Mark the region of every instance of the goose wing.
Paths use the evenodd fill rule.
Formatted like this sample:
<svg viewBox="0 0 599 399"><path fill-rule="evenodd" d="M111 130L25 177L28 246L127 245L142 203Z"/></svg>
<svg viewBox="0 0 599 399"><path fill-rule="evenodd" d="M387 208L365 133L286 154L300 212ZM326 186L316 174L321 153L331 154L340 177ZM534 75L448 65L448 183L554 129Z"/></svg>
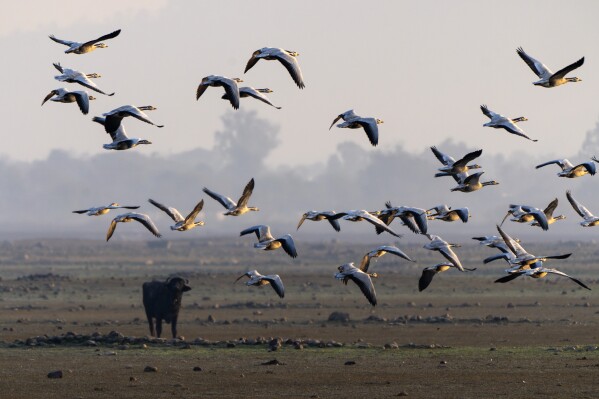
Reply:
<svg viewBox="0 0 599 399"><path fill-rule="evenodd" d="M480 108L484 115L485 115L492 120L495 119L500 118L501 116L501 115L490 110L487 106L483 104L483 105L480 106Z"/></svg>
<svg viewBox="0 0 599 399"><path fill-rule="evenodd" d="M437 273L436 268L434 267L428 267L424 269L423 268L422 274L420 278L418 283L418 287L420 292L426 289L431 283L433 279L433 278Z"/></svg>
<svg viewBox="0 0 599 399"><path fill-rule="evenodd" d="M255 185L254 178L252 178L246 185L241 196L240 197L236 206L243 207L247 206L249 199L253 192L254 186Z"/></svg>
<svg viewBox="0 0 599 399"><path fill-rule="evenodd" d="M355 271L355 272L347 276L350 279L358 286L364 295L372 306L376 306L377 302L375 289L371 279L369 275L363 272Z"/></svg>
<svg viewBox="0 0 599 399"><path fill-rule="evenodd" d="M296 231L297 230L299 230L299 229L305 220L306 220L308 213L304 213L298 223Z"/></svg>
<svg viewBox="0 0 599 399"><path fill-rule="evenodd" d="M106 237L106 241L110 241L109 240L112 236L116 228L117 224L117 218L113 219L110 224L108 229Z"/></svg>
<svg viewBox="0 0 599 399"><path fill-rule="evenodd" d="M340 230L340 225L338 220L336 219L332 219L328 217L327 216L327 220L332 227L333 227L335 231L339 232Z"/></svg>
<svg viewBox="0 0 599 399"><path fill-rule="evenodd" d="M77 103L81 111L84 115L87 115L89 111L89 96L87 92L83 91L74 91L74 92L69 93L74 95Z"/></svg>
<svg viewBox="0 0 599 399"><path fill-rule="evenodd" d="M549 228L548 222L545 213L537 208L532 207L528 206L522 206L522 209L527 213L532 215L542 228L544 230L548 230Z"/></svg>
<svg viewBox="0 0 599 399"><path fill-rule="evenodd" d="M207 78L203 78L202 82L198 85L198 87L196 91L196 100L200 100L199 99L209 86L206 82L207 80Z"/></svg>
<svg viewBox="0 0 599 399"><path fill-rule="evenodd" d="M262 93L251 87L250 87L239 88L244 90L242 91L251 97L252 97L277 109L281 109L282 107L275 106L268 98L267 96ZM227 97L228 99L228 95L227 93Z"/></svg>
<svg viewBox="0 0 599 399"><path fill-rule="evenodd" d="M453 211L457 213L458 216L461 220L464 223L468 222L469 216L469 209L466 207L462 208L454 209Z"/></svg>
<svg viewBox="0 0 599 399"><path fill-rule="evenodd" d="M530 138L530 137L526 135L524 131L515 123L512 121L508 119L506 119L501 125L502 128L511 133L525 138L536 143L538 140Z"/></svg>
<svg viewBox="0 0 599 399"><path fill-rule="evenodd" d="M428 229L428 220L426 216L426 211L422 209L412 208L406 208L403 213L410 215L414 220L421 234L426 234Z"/></svg>
<svg viewBox="0 0 599 399"><path fill-rule="evenodd" d="M41 105L43 106L48 100L58 94L56 90L52 90L44 99Z"/></svg>
<svg viewBox="0 0 599 399"><path fill-rule="evenodd" d="M80 210L72 211L72 213L82 214L86 213L90 211L90 209L86 209L84 210Z"/></svg>
<svg viewBox="0 0 599 399"><path fill-rule="evenodd" d="M339 115L335 118L330 126L329 131L334 126L336 122L340 120L343 116L341 113L340 115Z"/></svg>
<svg viewBox="0 0 599 399"><path fill-rule="evenodd" d="M257 57L261 52L261 50L256 50L248 61L245 68L244 73L245 73L255 65L255 64L261 59Z"/></svg>
<svg viewBox="0 0 599 399"><path fill-rule="evenodd" d="M431 146L430 148L439 161L444 165L449 165L454 163L455 159L445 154L438 150L435 146Z"/></svg>
<svg viewBox="0 0 599 399"><path fill-rule="evenodd" d="M548 165L555 164L559 165L562 170L564 170L564 163L562 159L558 159L556 160L548 161L544 163L540 164L534 167L537 169Z"/></svg>
<svg viewBox="0 0 599 399"><path fill-rule="evenodd" d="M140 108L130 105L126 105L117 108L107 113L104 113L103 116L106 116L108 120L113 118L120 123L125 116L131 116L139 120L158 127L161 128L165 125L158 125L151 120L146 113L143 112ZM155 108L147 106L146 108L156 109Z"/></svg>
<svg viewBox="0 0 599 399"><path fill-rule="evenodd" d="M293 258L295 258L298 256L297 252L292 236L288 234L286 234L286 235L275 240L281 243L282 247L287 254Z"/></svg>
<svg viewBox="0 0 599 399"><path fill-rule="evenodd" d="M530 56L524 51L522 47L518 47L517 52L522 59L531 69L539 78L549 78L552 74L551 70L548 69L544 64Z"/></svg>
<svg viewBox="0 0 599 399"><path fill-rule="evenodd" d="M116 93L112 93L108 94L103 91L97 87L97 85L85 75L83 74L76 74L78 75L73 77L73 80L83 86L100 93L108 96L112 96Z"/></svg>
<svg viewBox="0 0 599 399"><path fill-rule="evenodd" d="M410 258L410 257L397 247L393 246L381 246L377 248L377 250L381 250L386 252L400 257L411 262L416 262Z"/></svg>
<svg viewBox="0 0 599 399"><path fill-rule="evenodd" d="M596 167L594 163L592 162L586 162L580 164L575 167L576 168L582 167L583 168L591 175L595 175L596 173Z"/></svg>
<svg viewBox="0 0 599 399"><path fill-rule="evenodd" d="M370 258L371 260L370 252L366 254L365 254L362 259L360 264L359 269L360 270L364 272L367 272L370 264Z"/></svg>
<svg viewBox="0 0 599 399"><path fill-rule="evenodd" d="M378 125L375 118L361 118L354 121L363 127L370 142L374 146L378 146Z"/></svg>
<svg viewBox="0 0 599 399"><path fill-rule="evenodd" d="M49 38L55 42L71 47L80 45L80 43L72 41L64 40L56 38L54 35L49 35Z"/></svg>
<svg viewBox="0 0 599 399"><path fill-rule="evenodd" d="M283 51L276 53L275 56L288 71L291 76L296 84L302 90L305 86L300 68L296 58Z"/></svg>
<svg viewBox="0 0 599 399"><path fill-rule="evenodd" d="M230 210L234 209L237 205L233 200L229 198L208 189L208 188L204 187L203 190L206 194L212 198L217 201L224 207L228 210Z"/></svg>
<svg viewBox="0 0 599 399"><path fill-rule="evenodd" d="M120 34L121 30L122 29L119 29L113 32L102 36L94 40L93 40L83 43L83 46L88 45L92 45L99 42L117 37Z"/></svg>
<svg viewBox="0 0 599 399"><path fill-rule="evenodd" d="M551 76L551 80L558 80L562 78L567 74L573 70L574 70L578 68L584 64L584 57L582 57L582 58L558 71L554 74Z"/></svg>
<svg viewBox="0 0 599 399"><path fill-rule="evenodd" d="M396 233L391 229L384 223L379 219L371 214L365 211L364 211L360 213L360 217L372 224L379 227L393 235L401 239L401 235Z"/></svg>
<svg viewBox="0 0 599 399"><path fill-rule="evenodd" d="M498 232L499 232L509 250L513 253L518 257L520 257L528 254L519 243L518 243L513 239L506 233L503 231L499 225L497 225Z"/></svg>
<svg viewBox="0 0 599 399"><path fill-rule="evenodd" d="M168 207L152 199L147 200L153 205L157 207L163 211L172 219L176 222L181 222L185 220L182 215L181 215L177 209L170 207Z"/></svg>
<svg viewBox="0 0 599 399"><path fill-rule="evenodd" d="M525 273L526 272L513 272L515 273L511 273L506 276L500 278L494 281L496 283L505 283L513 280L519 277Z"/></svg>
<svg viewBox="0 0 599 399"><path fill-rule="evenodd" d="M156 227L148 215L137 213L129 213L129 217L140 223L146 227L151 233L157 237L161 237L161 235Z"/></svg>
<svg viewBox="0 0 599 399"><path fill-rule="evenodd" d="M204 206L204 200L202 199L187 216L185 219L185 224L188 224L193 223L195 219Z"/></svg>
<svg viewBox="0 0 599 399"><path fill-rule="evenodd" d="M459 166L463 167L467 165L468 163L477 158L482 154L482 149L479 150L475 151L474 151L467 154L462 158L454 163L454 166Z"/></svg>
<svg viewBox="0 0 599 399"><path fill-rule="evenodd" d="M490 256L484 259L482 263L487 264L491 262L499 259L503 259L509 262L509 260L513 258L512 254L510 253L503 253L503 252L498 254Z"/></svg>
<svg viewBox="0 0 599 399"><path fill-rule="evenodd" d="M474 185L478 184L480 177L484 172L478 172L467 176L462 180L462 184L467 185Z"/></svg>
<svg viewBox="0 0 599 399"><path fill-rule="evenodd" d="M239 91L238 87L237 82L231 79L227 78L221 78L220 80L221 84L224 89L231 104L234 109L239 109L240 99Z"/></svg>
<svg viewBox="0 0 599 399"><path fill-rule="evenodd" d="M546 218L551 218L558 204L558 199L556 198L551 202L550 202L548 206L543 211L546 216Z"/></svg>
<svg viewBox="0 0 599 399"><path fill-rule="evenodd" d="M590 288L579 280L572 277L563 272L560 271L556 269L548 269L544 268L541 270L547 273L566 277L570 279L582 287L588 290L592 290Z"/></svg>
<svg viewBox="0 0 599 399"><path fill-rule="evenodd" d="M258 225L247 228L241 232L240 231L240 236L246 235L248 234L255 233L259 241L260 242L274 240L270 232L270 227L267 225Z"/></svg>
<svg viewBox="0 0 599 399"><path fill-rule="evenodd" d="M441 245L438 249L441 254L457 268L461 271L465 271L459 259L455 253L451 248L450 246L446 245L442 246Z"/></svg>
<svg viewBox="0 0 599 399"><path fill-rule="evenodd" d="M263 276L262 279L268 281L279 297L283 298L285 289L282 281L279 275L266 275L268 276Z"/></svg>
<svg viewBox="0 0 599 399"><path fill-rule="evenodd" d="M593 214L584 206L574 199L572 195L570 190L569 189L566 193L567 198L570 203L576 212L582 217L586 219L587 218L592 218Z"/></svg>
<svg viewBox="0 0 599 399"><path fill-rule="evenodd" d="M415 222L415 218L411 217L410 215L404 214L399 214L401 215L397 216L402 221L404 225L410 229L413 233L418 234L426 234L426 232L422 232L419 228Z"/></svg>

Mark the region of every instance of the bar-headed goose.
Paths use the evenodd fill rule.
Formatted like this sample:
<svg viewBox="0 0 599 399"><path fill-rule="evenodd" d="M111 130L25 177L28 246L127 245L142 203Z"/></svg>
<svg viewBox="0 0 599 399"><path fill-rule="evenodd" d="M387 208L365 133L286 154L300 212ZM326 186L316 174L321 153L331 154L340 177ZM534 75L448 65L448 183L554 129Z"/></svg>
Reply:
<svg viewBox="0 0 599 399"><path fill-rule="evenodd" d="M252 270L243 274L234 281L236 282L244 277L248 277L250 279L244 283L248 286L258 286L269 285L272 287L279 297L283 298L285 289L282 281L279 275L262 275L256 270Z"/></svg>
<svg viewBox="0 0 599 399"><path fill-rule="evenodd" d="M240 236L255 233L259 242L254 244L254 248L265 250L275 250L281 248L291 257L294 258L298 256L292 236L288 234L276 239L271 234L269 225L257 225L248 228L240 232Z"/></svg>
<svg viewBox="0 0 599 399"><path fill-rule="evenodd" d="M382 221L377 217L365 210L348 210L350 211L340 212L330 217L330 219L336 220L341 218L344 220L355 222L366 221L376 226L377 226L395 236L400 238L402 236L396 233L391 229Z"/></svg>
<svg viewBox="0 0 599 399"><path fill-rule="evenodd" d="M378 145L378 140L379 136L378 131L378 124L384 123L384 121L377 118L365 117L361 117L355 114L352 109L337 116L333 121L329 129L330 130L335 123L340 119L344 119L344 122L337 125L338 128L345 128L354 129L363 128L369 140L373 146Z"/></svg>
<svg viewBox="0 0 599 399"><path fill-rule="evenodd" d="M56 102L67 103L71 103L76 102L80 109L83 114L88 114L89 110L89 100L95 100L96 98L90 95L85 91L68 91L63 88L59 88L51 91L44 99L41 105L43 106L48 100Z"/></svg>
<svg viewBox="0 0 599 399"><path fill-rule="evenodd" d="M566 193L567 198L574 209L584 220L579 224L584 227L591 227L599 225L599 217L595 216L584 206L574 199L572 195L570 189Z"/></svg>
<svg viewBox="0 0 599 399"><path fill-rule="evenodd" d="M376 248L370 251L363 256L359 269L364 272L367 272L370 264L370 260L373 258L377 259L382 256L388 253L398 256L402 258L411 262L415 262L406 254L398 248L394 246L383 245Z"/></svg>
<svg viewBox="0 0 599 399"><path fill-rule="evenodd" d="M334 211L308 211L303 214L297 226L298 230L305 220L320 221L326 219L337 232L341 231L340 230L340 225L338 219L330 219L337 213Z"/></svg>
<svg viewBox="0 0 599 399"><path fill-rule="evenodd" d="M450 247L461 247L457 244L448 243L439 236L435 235L426 234L427 238L431 241L423 247L423 248L440 252L443 256L462 272L469 270L464 268L461 263L458 257L455 253Z"/></svg>
<svg viewBox="0 0 599 399"><path fill-rule="evenodd" d="M536 142L539 140L532 139L528 136L525 133L520 127L515 124L518 122L529 120L524 117L520 117L513 119L508 118L500 114L494 112L488 109L487 105L482 105L480 106L482 113L492 120L482 125L485 127L491 127L497 129L502 128L511 133L525 138L534 142Z"/></svg>
<svg viewBox="0 0 599 399"><path fill-rule="evenodd" d="M435 146L430 146L431 150L439 161L444 165L443 167L438 169L441 173L435 174L435 177L454 175L467 172L472 169L477 169L482 167L478 164L466 165L470 162L478 157L482 154L482 149L468 153L463 157L457 161L452 157L439 151Z"/></svg>
<svg viewBox="0 0 599 399"><path fill-rule="evenodd" d="M543 211L547 220L548 225L550 225L554 223L559 220L563 220L567 217L564 215L553 216L553 214L558 204L558 200L556 197ZM530 226L542 226L536 220L530 224L532 225Z"/></svg>
<svg viewBox="0 0 599 399"><path fill-rule="evenodd" d="M82 214L86 213L89 216L98 216L103 215L114 209L137 209L141 206L122 206L115 202L114 202L107 206L94 207L82 210L73 211L73 213Z"/></svg>
<svg viewBox="0 0 599 399"><path fill-rule="evenodd" d="M171 230L186 231L205 224L204 221L195 222L195 219L203 207L204 203L203 198L194 208L184 219L177 209L170 207L164 205L149 198L149 202L163 211L172 219L175 221L175 225L170 226Z"/></svg>
<svg viewBox="0 0 599 399"><path fill-rule="evenodd" d="M435 275L450 269L451 268L457 268L453 263L447 262L443 262L435 265L424 268L421 276L418 283L418 287L420 292L426 289L431 283ZM466 269L469 270L476 270L474 269Z"/></svg>
<svg viewBox="0 0 599 399"><path fill-rule="evenodd" d="M252 193L254 188L254 179L252 178L246 185L242 194L237 203L236 203L230 198L217 193L208 189L204 186L203 191L212 198L219 202L219 203L228 210L223 215L237 216L241 215L249 211L259 211L258 207L248 207L247 204Z"/></svg>
<svg viewBox="0 0 599 399"><path fill-rule="evenodd" d="M103 114L105 118L105 123L104 125L107 132L114 131L118 129L122 122L123 118L128 117L132 117L141 121L160 128L164 127L164 125L159 125L153 122L143 111L152 111L158 109L152 105L146 106L141 106L137 107L132 105L124 105Z"/></svg>
<svg viewBox="0 0 599 399"><path fill-rule="evenodd" d="M468 222L469 216L470 216L468 207L454 209L444 204L433 207L426 211L428 221L429 220L440 220L444 221L449 222L460 220L464 223Z"/></svg>
<svg viewBox="0 0 599 399"><path fill-rule="evenodd" d="M375 289L371 279L371 277L378 277L376 273L369 274L362 271L358 268L355 267L353 263L347 263L338 267L338 271L334 276L337 280L342 280L346 285L349 280L353 281L359 288L372 306L376 306L377 302Z"/></svg>
<svg viewBox="0 0 599 399"><path fill-rule="evenodd" d="M102 145L105 150L126 150L137 146L143 144L151 144L153 143L145 139L137 138L129 138L127 135L123 124L121 123L115 131L109 131L106 127L106 118L102 117L95 117L91 120L105 126L105 130L111 137L113 141L111 143Z"/></svg>
<svg viewBox="0 0 599 399"><path fill-rule="evenodd" d="M222 76L216 75L211 75L204 77L198 86L196 93L196 100L200 100L199 99L208 87L223 87L228 98L228 99L235 110L239 109L240 94L239 89L237 83L243 82L243 80L236 78L230 78Z"/></svg>
<svg viewBox="0 0 599 399"><path fill-rule="evenodd" d="M94 40L92 40L82 43L58 39L53 35L49 35L50 39L56 42L70 47L64 52L67 54L71 53L78 54L84 54L93 51L98 48L105 48L109 46L101 42L105 40L111 39L116 37L120 34L121 30L119 29L113 32L102 36Z"/></svg>
<svg viewBox="0 0 599 399"><path fill-rule="evenodd" d="M240 98L252 97L277 109L281 109L282 107L275 106L263 93L272 93L273 91L267 88L261 89L256 89L252 87L239 87L239 94ZM227 92L220 98L227 100L231 99Z"/></svg>
<svg viewBox="0 0 599 399"><path fill-rule="evenodd" d="M555 160L549 161L536 166L535 168L538 169L547 165L556 164L563 170L556 174L560 177L574 178L582 176L586 174L594 175L596 172L596 167L594 162L586 162L579 164L575 166L567 159L559 159Z"/></svg>
<svg viewBox="0 0 599 399"><path fill-rule="evenodd" d="M89 79L92 78L98 78L101 76L95 73L89 74L84 74L78 71L62 67L59 63L53 63L54 67L63 75L54 76L56 80L65 82L70 83L77 83L83 86L100 93L109 96L114 96L115 92L108 94L98 88L94 82Z"/></svg>
<svg viewBox="0 0 599 399"><path fill-rule="evenodd" d="M570 279L582 287L588 290L592 290L579 280L572 277L563 272L556 269L546 268L542 266L539 266L528 269L514 271L507 275L494 281L497 283L505 283L513 280L521 276L525 275L534 278L543 278L550 274L566 277Z"/></svg>
<svg viewBox="0 0 599 399"><path fill-rule="evenodd" d="M247 63L244 73L245 73L255 65L260 59L271 60L277 60L286 68L294 81L299 88L302 89L306 86L303 79L302 73L296 58L300 54L294 51L285 50L281 48L272 48L264 47L254 52Z"/></svg>
<svg viewBox="0 0 599 399"><path fill-rule="evenodd" d="M491 248L495 248L499 249L503 253L510 253L511 251L507 246L503 238L502 237L493 235L494 236L486 236L472 237L472 239L479 241L479 244L487 246ZM521 241L518 239L512 239L515 243L519 243Z"/></svg>
<svg viewBox="0 0 599 399"><path fill-rule="evenodd" d="M118 222L125 223L129 222L136 221L140 223L144 226L155 236L160 238L161 236L157 228L152 221L148 215L138 213L131 212L119 215L113 219L110 225L107 233L106 240L107 241L111 238L115 230Z"/></svg>
<svg viewBox="0 0 599 399"><path fill-rule="evenodd" d="M544 211L538 208L526 205L510 204L507 213L504 217L500 225L501 227L504 222L509 215L512 215L513 217L510 221L521 223L528 223L534 221L536 221L540 227L544 230L548 230L549 226L548 220L546 215ZM552 203L548 204L551 205Z"/></svg>
<svg viewBox="0 0 599 399"><path fill-rule="evenodd" d="M458 186L454 187L449 191L455 192L453 191L470 192L476 191L486 186L491 185L495 185L500 184L496 181L492 180L493 181L480 182L480 176L485 172L478 172L471 175L465 176L461 181Z"/></svg>
<svg viewBox="0 0 599 399"><path fill-rule="evenodd" d="M408 207L401 206L397 207L392 206L391 201L385 202L386 209L374 212L373 214L382 221L385 225L389 226L395 218L399 218L405 226L406 226L413 232L417 234L426 234L428 229L427 219L425 210L420 208ZM381 226L376 225L375 228L377 234L380 234L384 231Z"/></svg>
<svg viewBox="0 0 599 399"><path fill-rule="evenodd" d="M579 77L565 78L565 75L578 68L584 64L584 57L562 69L555 73L554 73L542 63L525 53L521 46L517 50L518 54L531 69L541 80L532 83L535 85L550 88L555 87L570 82L578 82L582 80Z"/></svg>

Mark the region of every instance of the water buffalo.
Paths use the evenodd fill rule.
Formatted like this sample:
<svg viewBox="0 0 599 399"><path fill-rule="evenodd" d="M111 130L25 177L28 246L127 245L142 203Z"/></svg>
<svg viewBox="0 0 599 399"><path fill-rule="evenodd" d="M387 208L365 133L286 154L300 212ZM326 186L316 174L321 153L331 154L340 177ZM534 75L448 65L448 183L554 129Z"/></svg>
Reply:
<svg viewBox="0 0 599 399"><path fill-rule="evenodd" d="M176 326L183 293L192 289L187 285L189 281L179 277L169 277L165 282L157 281L145 282L142 287L143 289L143 303L148 321L150 331L150 335L160 337L162 332L162 319L167 323L171 323L171 329L173 338L177 338L177 331ZM155 319L156 327L156 335L154 331L153 319Z"/></svg>

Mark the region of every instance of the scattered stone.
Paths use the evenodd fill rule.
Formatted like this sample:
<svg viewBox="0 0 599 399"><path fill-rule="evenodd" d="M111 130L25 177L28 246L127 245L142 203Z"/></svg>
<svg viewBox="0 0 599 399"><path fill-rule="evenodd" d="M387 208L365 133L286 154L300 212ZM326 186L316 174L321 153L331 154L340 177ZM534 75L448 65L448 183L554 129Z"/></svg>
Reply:
<svg viewBox="0 0 599 399"><path fill-rule="evenodd" d="M406 306L411 308L416 307L416 303L412 301L411 301L407 303Z"/></svg>
<svg viewBox="0 0 599 399"><path fill-rule="evenodd" d="M387 349L399 349L399 345L395 342L391 342L393 343L388 343L384 345L384 348Z"/></svg>
<svg viewBox="0 0 599 399"><path fill-rule="evenodd" d="M144 368L144 372L158 372L158 368L155 366L147 366Z"/></svg>
<svg viewBox="0 0 599 399"><path fill-rule="evenodd" d="M509 303L505 306L508 308L515 308L515 305L514 304L510 302L511 303Z"/></svg>
<svg viewBox="0 0 599 399"><path fill-rule="evenodd" d="M441 361L440 362L441 365L446 365L447 363L447 361L443 360Z"/></svg>
<svg viewBox="0 0 599 399"><path fill-rule="evenodd" d="M492 347L488 350L491 351L496 351L497 350L496 347Z"/></svg>
<svg viewBox="0 0 599 399"><path fill-rule="evenodd" d="M136 382L137 380L137 378L132 376L130 376L129 379L130 382Z"/></svg>
<svg viewBox="0 0 599 399"><path fill-rule="evenodd" d="M232 342L227 342L226 347L229 348L235 348L236 346L236 344Z"/></svg>
<svg viewBox="0 0 599 399"><path fill-rule="evenodd" d="M55 371L50 372L47 374L47 378L54 379L58 379L63 377L63 373L62 370L57 370Z"/></svg>
<svg viewBox="0 0 599 399"><path fill-rule="evenodd" d="M408 396L407 392L403 391L402 391L396 395L401 397L404 396Z"/></svg>
<svg viewBox="0 0 599 399"><path fill-rule="evenodd" d="M354 361L347 361L343 364L347 366L350 365L354 365L357 363Z"/></svg>
<svg viewBox="0 0 599 399"><path fill-rule="evenodd" d="M274 359L263 363L260 364L263 365L267 365L265 366L272 365L285 365L285 363L283 363L277 360L278 359Z"/></svg>
<svg viewBox="0 0 599 399"><path fill-rule="evenodd" d="M216 321L216 320L213 315L210 314L207 319L207 321L211 323L215 323Z"/></svg>
<svg viewBox="0 0 599 399"><path fill-rule="evenodd" d="M204 370L200 367L198 366L194 366L196 367L193 367L193 371L202 371Z"/></svg>

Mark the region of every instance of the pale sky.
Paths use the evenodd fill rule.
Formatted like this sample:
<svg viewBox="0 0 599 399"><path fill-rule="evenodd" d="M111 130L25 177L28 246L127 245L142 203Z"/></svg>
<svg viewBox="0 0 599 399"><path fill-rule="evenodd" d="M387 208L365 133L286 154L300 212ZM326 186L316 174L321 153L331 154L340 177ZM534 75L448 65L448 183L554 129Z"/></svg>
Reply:
<svg viewBox="0 0 599 399"><path fill-rule="evenodd" d="M0 154L16 160L44 159L52 149L62 149L81 156L101 153L109 138L90 118L125 104L158 106L150 116L166 127L162 129L127 119L128 134L149 139L155 144L135 150L147 153L172 154L198 147L212 148L214 132L222 128L221 116L233 108L221 98L222 88L209 88L198 102L194 94L202 77L213 74L244 78L244 85L273 89L270 100L284 109L278 110L250 99L242 99L241 108L253 110L280 127L281 145L270 156L271 165L323 163L341 142L350 140L373 152L401 145L408 150L420 152L449 138L483 148L487 154L529 152L562 158L578 151L587 131L593 129L599 118L599 81L596 62L599 58L599 1L578 1L564 8L564 1L463 1L441 2L403 1L316 1L296 2L274 1L180 2L163 0L121 1L4 2L0 16L0 45L4 51L1 110L2 121ZM115 97L96 96L88 116L83 116L75 105L48 102L40 108L41 101L50 90L61 87L77 91L81 86L55 81L54 61L86 73L97 72L103 76L95 82L107 92L116 91ZM584 81L550 89L532 86L537 77L515 53L518 46L556 71L585 55L587 63L570 75L580 77ZM245 64L254 50L267 46L296 50L307 88L299 90L279 62L261 61L244 75ZM381 118L379 148L373 149L362 131L328 128L335 115L352 108L360 115ZM481 127L487 120L478 107L482 104L509 117L526 116L529 120L520 126L539 143L532 143L499 130ZM49 40L48 34L76 42L89 40L121 28L121 36L106 42L110 46L85 55L64 54L66 47Z"/></svg>

